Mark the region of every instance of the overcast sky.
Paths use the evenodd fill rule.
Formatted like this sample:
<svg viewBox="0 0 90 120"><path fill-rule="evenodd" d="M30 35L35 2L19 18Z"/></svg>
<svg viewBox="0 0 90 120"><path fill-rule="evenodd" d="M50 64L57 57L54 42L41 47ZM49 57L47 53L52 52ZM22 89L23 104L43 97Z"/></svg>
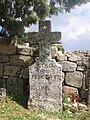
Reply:
<svg viewBox="0 0 90 120"><path fill-rule="evenodd" d="M79 7L80 6L76 6L74 10L73 8L70 13L66 13L62 14L61 13L57 16L52 16L51 20L50 18L52 25L52 31L61 31L62 33L62 38L61 40L65 50L67 51L68 50L90 50L90 3L86 4L85 4ZM31 27L31 30L33 30L33 27Z"/></svg>

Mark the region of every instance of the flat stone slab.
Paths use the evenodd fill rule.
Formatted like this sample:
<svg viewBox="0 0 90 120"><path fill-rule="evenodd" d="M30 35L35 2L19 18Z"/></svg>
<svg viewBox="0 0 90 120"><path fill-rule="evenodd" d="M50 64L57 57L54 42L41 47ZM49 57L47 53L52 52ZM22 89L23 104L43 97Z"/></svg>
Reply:
<svg viewBox="0 0 90 120"><path fill-rule="evenodd" d="M57 64L54 60L50 60L48 59L42 60L38 58L36 59L36 63L32 66L29 67L29 74L30 80L29 78L30 90L30 97L28 103L28 107L29 109L34 108L34 109L39 108L39 109L41 108L42 109L43 108L47 110L53 111L57 111L61 109L62 109L62 77L61 79L62 72L61 72L62 70L61 65Z"/></svg>

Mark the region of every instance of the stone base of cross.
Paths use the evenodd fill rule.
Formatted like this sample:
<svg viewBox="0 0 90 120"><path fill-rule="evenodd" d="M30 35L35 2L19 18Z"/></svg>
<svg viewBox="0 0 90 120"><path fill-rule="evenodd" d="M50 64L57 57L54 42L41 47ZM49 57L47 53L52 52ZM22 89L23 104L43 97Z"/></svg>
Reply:
<svg viewBox="0 0 90 120"><path fill-rule="evenodd" d="M55 43L59 42L61 37L61 33L60 32L56 32L52 33L51 30L51 22L49 21L40 21L39 24L39 33L29 33L29 43L34 44L38 43L39 45L40 52L39 53L39 58L36 58L36 63L29 67L29 75L30 95L28 101L28 108L31 109L43 109L43 108L47 110L53 111L57 111L61 109L62 107L62 69L61 65L57 64L56 61L51 59L50 54L51 53L50 49L50 45Z"/></svg>

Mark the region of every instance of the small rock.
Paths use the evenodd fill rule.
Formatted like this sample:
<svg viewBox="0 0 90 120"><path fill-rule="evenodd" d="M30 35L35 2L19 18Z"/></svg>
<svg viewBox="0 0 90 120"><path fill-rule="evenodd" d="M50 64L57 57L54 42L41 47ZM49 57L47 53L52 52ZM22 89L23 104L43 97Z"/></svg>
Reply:
<svg viewBox="0 0 90 120"><path fill-rule="evenodd" d="M51 55L53 59L57 56L58 48L56 46L52 46L51 49Z"/></svg>
<svg viewBox="0 0 90 120"><path fill-rule="evenodd" d="M72 86L77 88L81 88L83 79L83 73L78 71L74 71L76 72L68 72L66 73L65 82L67 85Z"/></svg>
<svg viewBox="0 0 90 120"><path fill-rule="evenodd" d="M78 91L78 89L76 88L71 87L67 86L63 86L62 90L63 92L64 93L68 95L69 96L73 95L75 98L75 96L79 96Z"/></svg>
<svg viewBox="0 0 90 120"><path fill-rule="evenodd" d="M78 109L80 110L84 110L82 111L88 110L87 106L81 103L78 103Z"/></svg>
<svg viewBox="0 0 90 120"><path fill-rule="evenodd" d="M61 52L63 51L58 51L57 54L57 59L56 57L57 61L62 61L67 60L67 57Z"/></svg>
<svg viewBox="0 0 90 120"><path fill-rule="evenodd" d="M68 71L71 72L75 71L77 67L77 64L72 62L66 61L61 61L58 63L62 65L62 70L66 72Z"/></svg>

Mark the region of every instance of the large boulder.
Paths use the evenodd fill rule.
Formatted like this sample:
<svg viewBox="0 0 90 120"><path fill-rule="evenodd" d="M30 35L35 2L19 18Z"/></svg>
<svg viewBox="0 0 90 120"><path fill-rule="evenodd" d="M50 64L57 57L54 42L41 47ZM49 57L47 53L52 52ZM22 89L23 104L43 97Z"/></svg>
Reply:
<svg viewBox="0 0 90 120"><path fill-rule="evenodd" d="M72 71L72 72L76 70L77 66L77 64L72 62L66 61L62 61L58 63L62 65L62 70L66 72L67 71Z"/></svg>
<svg viewBox="0 0 90 120"><path fill-rule="evenodd" d="M68 72L66 73L65 82L67 85L72 86L77 88L81 88L83 79L83 73L81 72L76 71L74 72Z"/></svg>
<svg viewBox="0 0 90 120"><path fill-rule="evenodd" d="M83 58L78 55L72 52L68 53L66 53L66 57L67 56L69 61L76 62L82 60L82 59Z"/></svg>

